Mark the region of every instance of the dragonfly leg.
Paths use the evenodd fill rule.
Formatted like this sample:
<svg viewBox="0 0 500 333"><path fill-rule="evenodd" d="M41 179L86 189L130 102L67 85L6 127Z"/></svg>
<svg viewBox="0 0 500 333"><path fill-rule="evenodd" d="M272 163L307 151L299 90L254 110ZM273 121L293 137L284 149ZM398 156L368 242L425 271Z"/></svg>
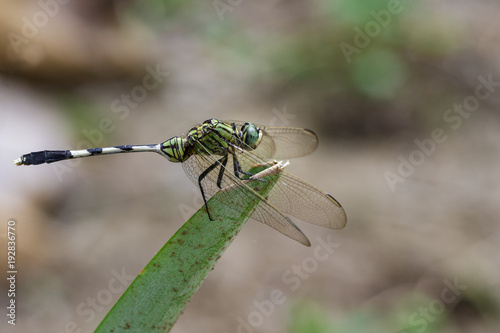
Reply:
<svg viewBox="0 0 500 333"><path fill-rule="evenodd" d="M203 188L201 181L220 163L223 163L224 158L225 159L227 160L227 156L225 156L219 160L215 162L203 172L202 172L198 178L198 183L202 196L209 218L212 222L214 220L211 215L208 206L205 194ZM220 174L219 177L221 177Z"/></svg>
<svg viewBox="0 0 500 333"><path fill-rule="evenodd" d="M228 156L227 155L220 160L218 161L221 161L221 165L222 165L220 170L219 173L217 181L217 187L220 189L222 189L221 182L222 184L222 179L225 169L228 160Z"/></svg>
<svg viewBox="0 0 500 333"><path fill-rule="evenodd" d="M242 178L239 173L252 177L254 176L254 174L246 172L242 170L240 165L237 159L236 154L233 153L233 159L234 173L237 178L242 179ZM260 181L265 182L265 180L261 179L253 179Z"/></svg>
<svg viewBox="0 0 500 333"><path fill-rule="evenodd" d="M239 164L236 154L233 153L233 162L234 172L235 176L239 179L243 179L242 178L240 175L240 173L250 176L253 176L253 174L246 172L244 172Z"/></svg>

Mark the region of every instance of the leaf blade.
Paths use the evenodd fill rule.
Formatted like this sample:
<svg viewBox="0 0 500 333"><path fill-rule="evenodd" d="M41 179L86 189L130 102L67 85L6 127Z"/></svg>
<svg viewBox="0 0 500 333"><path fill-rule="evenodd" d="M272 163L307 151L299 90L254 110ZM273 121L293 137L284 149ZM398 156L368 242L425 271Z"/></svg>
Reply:
<svg viewBox="0 0 500 333"><path fill-rule="evenodd" d="M248 196L244 211L237 212L226 205L222 204L231 191L222 191L215 194L209 201L208 205L215 220L210 222L204 206L197 211L171 238L136 278L99 325L95 332L156 332L161 331L168 332L172 327L190 299L199 288L204 280L224 251L234 239L258 205L260 201L257 196ZM247 185L257 192L265 198L279 178L279 174L273 174L266 177L266 182L252 181ZM256 167L249 172L256 173L264 169L264 167Z"/></svg>

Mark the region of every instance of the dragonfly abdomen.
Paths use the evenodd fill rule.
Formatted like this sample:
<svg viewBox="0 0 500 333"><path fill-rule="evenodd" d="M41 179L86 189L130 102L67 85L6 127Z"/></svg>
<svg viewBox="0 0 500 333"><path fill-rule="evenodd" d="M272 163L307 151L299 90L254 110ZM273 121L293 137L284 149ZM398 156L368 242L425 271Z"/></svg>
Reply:
<svg viewBox="0 0 500 333"><path fill-rule="evenodd" d="M96 148L77 150L44 150L22 155L20 158L14 161L16 165L37 165L45 163L51 163L68 159L99 155L132 152L139 152L150 151L157 152L157 145L153 144L154 145L126 145L110 147Z"/></svg>
<svg viewBox="0 0 500 333"><path fill-rule="evenodd" d="M179 162L181 163L188 159L192 154L192 145L188 139L176 136L160 144L161 148L160 150L162 155L166 157L169 161L174 162Z"/></svg>
<svg viewBox="0 0 500 333"><path fill-rule="evenodd" d="M48 150L44 150L22 155L20 158L13 162L17 165L37 165L45 163L50 163L62 160L73 158L72 153L68 150L53 150L55 151Z"/></svg>

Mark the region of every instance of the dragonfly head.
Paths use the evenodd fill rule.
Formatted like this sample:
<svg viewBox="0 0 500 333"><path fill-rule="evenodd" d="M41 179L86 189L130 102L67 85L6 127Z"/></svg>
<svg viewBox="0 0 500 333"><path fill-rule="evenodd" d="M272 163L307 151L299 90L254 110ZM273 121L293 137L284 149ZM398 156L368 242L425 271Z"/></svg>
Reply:
<svg viewBox="0 0 500 333"><path fill-rule="evenodd" d="M189 144L187 139L176 136L166 141L161 144L161 154L166 157L169 161L174 162L184 162L189 156L187 148Z"/></svg>
<svg viewBox="0 0 500 333"><path fill-rule="evenodd" d="M254 149L258 146L262 139L263 134L261 129L254 124L252 123L246 122L241 128L241 138L240 138L243 142L244 143L251 148Z"/></svg>

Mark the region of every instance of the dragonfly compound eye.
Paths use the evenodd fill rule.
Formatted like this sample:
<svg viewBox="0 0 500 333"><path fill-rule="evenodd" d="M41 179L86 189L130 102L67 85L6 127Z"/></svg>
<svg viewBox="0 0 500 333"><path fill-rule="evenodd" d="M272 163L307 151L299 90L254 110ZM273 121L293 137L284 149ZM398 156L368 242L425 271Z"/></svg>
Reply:
<svg viewBox="0 0 500 333"><path fill-rule="evenodd" d="M187 149L188 142L187 139L176 136L166 141L161 144L161 152L169 161L174 162L184 162L189 156Z"/></svg>
<svg viewBox="0 0 500 333"><path fill-rule="evenodd" d="M242 141L251 148L254 149L257 147L262 139L262 131L255 124L246 122L241 129Z"/></svg>

